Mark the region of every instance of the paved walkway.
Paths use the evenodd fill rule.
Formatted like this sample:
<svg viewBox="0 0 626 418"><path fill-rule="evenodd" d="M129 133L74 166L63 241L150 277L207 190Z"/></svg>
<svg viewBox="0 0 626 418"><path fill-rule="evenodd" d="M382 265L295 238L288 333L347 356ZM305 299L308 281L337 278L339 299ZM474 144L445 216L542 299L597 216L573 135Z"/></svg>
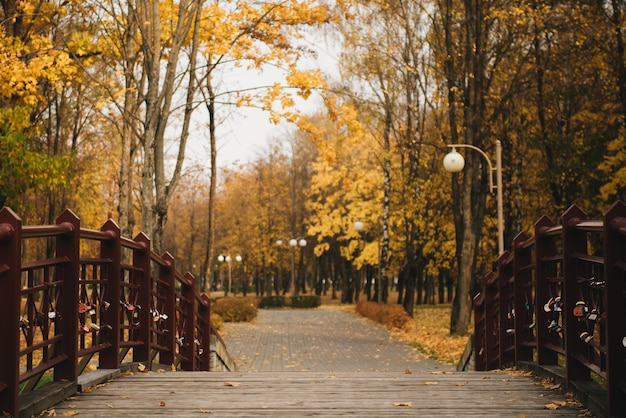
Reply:
<svg viewBox="0 0 626 418"><path fill-rule="evenodd" d="M240 371L270 371L275 372L292 371L296 372L307 371L320 372L449 371L454 370L452 366L442 364L426 358L415 350L392 335L386 328L371 321L345 312L338 308L320 308L312 310L260 310L257 319L251 323L226 323L222 332L229 354L233 357Z"/></svg>

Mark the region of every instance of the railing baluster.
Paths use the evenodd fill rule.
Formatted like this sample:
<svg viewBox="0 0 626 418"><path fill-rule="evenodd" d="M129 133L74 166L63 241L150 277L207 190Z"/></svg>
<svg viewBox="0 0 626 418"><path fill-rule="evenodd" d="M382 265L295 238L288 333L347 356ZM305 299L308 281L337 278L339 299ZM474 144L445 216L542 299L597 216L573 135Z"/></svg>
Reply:
<svg viewBox="0 0 626 418"><path fill-rule="evenodd" d="M58 358L62 354L68 357L55 368L55 382L64 379L70 381L75 380L77 373L77 343L78 304L80 243L80 221L76 215L67 209L57 219L57 225L71 225L70 232L56 236L56 258L67 257L68 261L64 265L61 272L62 276L55 279L62 282L62 288L59 303L61 316L60 320L62 337L61 342L55 344L54 356Z"/></svg>
<svg viewBox="0 0 626 418"><path fill-rule="evenodd" d="M140 327L138 339L143 343L133 348L133 362L149 362L152 343L151 340L151 326L153 319L151 309L152 302L151 291L150 248L151 245L149 237L143 233L139 233L133 240L141 247L133 250L133 266L137 269L133 271L133 282L140 284L139 297L139 301L142 308L139 313L139 320L141 324L145 324Z"/></svg>
<svg viewBox="0 0 626 418"><path fill-rule="evenodd" d="M19 408L18 397L19 373L20 317L21 299L20 295L21 281L21 240L22 220L10 209L5 207L0 212L0 293L3 297L3 301L0 305L0 317L4 319L0 321L0 356L3 360L3 364L0 368L0 411L4 411L13 416L17 416Z"/></svg>
<svg viewBox="0 0 626 418"><path fill-rule="evenodd" d="M587 240L586 233L575 226L587 219L586 213L573 204L562 216L563 233L563 274L564 278L562 299L563 303L563 314L562 314L565 339L566 361L566 370L567 380L590 380L590 370L572 355L578 352L581 343L576 321L572 313L578 299L577 294L577 276L575 254L587 254Z"/></svg>
<svg viewBox="0 0 626 418"><path fill-rule="evenodd" d="M99 362L101 368L108 369L114 369L119 367L120 335L120 307L119 303L120 297L121 267L120 227L111 220L109 220L102 226L101 230L110 234L110 239L101 241L100 252L100 258L109 260L106 270L106 281L104 284L101 270L100 286L104 286L104 300L111 304L109 308L102 312L104 319L104 323L109 326L103 329L100 334L100 338L107 342L110 345L100 353Z"/></svg>
<svg viewBox="0 0 626 418"><path fill-rule="evenodd" d="M611 416L626 416L626 322L623 318L626 318L626 204L617 201L605 214L604 221L605 229L604 233L605 245L605 280L606 284L607 312L606 324L607 330L607 364L608 406Z"/></svg>

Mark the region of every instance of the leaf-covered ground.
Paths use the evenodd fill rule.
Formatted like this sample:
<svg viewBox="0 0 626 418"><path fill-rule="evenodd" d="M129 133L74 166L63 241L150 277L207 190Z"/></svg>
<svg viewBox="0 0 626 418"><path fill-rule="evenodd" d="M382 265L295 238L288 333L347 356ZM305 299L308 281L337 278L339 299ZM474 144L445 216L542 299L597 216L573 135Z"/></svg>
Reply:
<svg viewBox="0 0 626 418"><path fill-rule="evenodd" d="M397 332L398 336L403 340L411 344L428 357L444 363L457 365L468 341L471 329L466 336L453 336L449 333L451 305L421 305L415 308L413 319L406 324L403 330Z"/></svg>

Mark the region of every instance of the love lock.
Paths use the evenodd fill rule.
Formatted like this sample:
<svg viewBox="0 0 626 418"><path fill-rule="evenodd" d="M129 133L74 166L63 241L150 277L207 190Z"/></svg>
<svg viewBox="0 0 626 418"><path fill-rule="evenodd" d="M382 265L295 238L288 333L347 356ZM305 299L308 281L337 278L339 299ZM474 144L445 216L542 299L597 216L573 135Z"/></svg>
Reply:
<svg viewBox="0 0 626 418"><path fill-rule="evenodd" d="M589 343L593 338L593 335L592 335L587 332L582 332L579 337L580 337L581 341L582 339L585 343Z"/></svg>
<svg viewBox="0 0 626 418"><path fill-rule="evenodd" d="M154 310L155 311L152 311L153 322L158 322L160 319L160 315L158 311Z"/></svg>
<svg viewBox="0 0 626 418"><path fill-rule="evenodd" d="M92 322L91 324L90 322L89 329L92 331L98 331L102 328L97 324Z"/></svg>
<svg viewBox="0 0 626 418"><path fill-rule="evenodd" d="M48 312L48 318L53 321L57 319L58 315L56 311L54 310Z"/></svg>
<svg viewBox="0 0 626 418"><path fill-rule="evenodd" d="M82 314L88 311L88 309L89 309L87 304L83 302L80 302L78 306L78 313L81 314Z"/></svg>
<svg viewBox="0 0 626 418"><path fill-rule="evenodd" d="M550 332L557 332L557 333L562 331L562 326L557 323L557 321L553 320L549 323L548 330Z"/></svg>
<svg viewBox="0 0 626 418"><path fill-rule="evenodd" d="M92 306L89 310L89 315L94 316L96 313L96 309L93 307Z"/></svg>
<svg viewBox="0 0 626 418"><path fill-rule="evenodd" d="M130 312L134 311L135 307L131 304L126 302L127 301L121 300L120 299L120 303L123 308Z"/></svg>
<svg viewBox="0 0 626 418"><path fill-rule="evenodd" d="M515 332L515 330L510 328L506 330L506 333L509 335L513 335Z"/></svg>
<svg viewBox="0 0 626 418"><path fill-rule="evenodd" d="M596 321L598 318L598 313L597 309L593 308L589 313L587 317L587 320L592 321Z"/></svg>
<svg viewBox="0 0 626 418"><path fill-rule="evenodd" d="M561 297L559 296L554 299L554 303L552 307L552 311L553 310L556 312L561 312L562 310L561 305L562 307Z"/></svg>
<svg viewBox="0 0 626 418"><path fill-rule="evenodd" d="M177 339L176 341L179 346L183 346L184 336L182 336L178 338Z"/></svg>
<svg viewBox="0 0 626 418"><path fill-rule="evenodd" d="M159 317L161 320L166 320L168 319L168 315L164 313L162 314L160 314Z"/></svg>
<svg viewBox="0 0 626 418"><path fill-rule="evenodd" d="M30 326L29 320L26 318L22 316L21 315L19 319L20 321L20 327L23 329L28 329Z"/></svg>
<svg viewBox="0 0 626 418"><path fill-rule="evenodd" d="M544 303L544 310L546 313L551 312L553 304L554 304L554 299L552 298L551 297L545 305Z"/></svg>
<svg viewBox="0 0 626 418"><path fill-rule="evenodd" d="M576 302L576 305L573 310L573 315L581 320L587 313L588 311L588 307L587 307L585 302L583 301L580 301Z"/></svg>

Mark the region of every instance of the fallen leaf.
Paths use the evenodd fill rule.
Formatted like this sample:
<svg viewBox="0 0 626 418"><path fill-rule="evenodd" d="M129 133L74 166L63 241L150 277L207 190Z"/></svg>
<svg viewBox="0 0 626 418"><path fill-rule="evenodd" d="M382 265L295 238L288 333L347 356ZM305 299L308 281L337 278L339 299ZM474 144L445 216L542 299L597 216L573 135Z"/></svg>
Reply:
<svg viewBox="0 0 626 418"><path fill-rule="evenodd" d="M67 411L62 414L64 416L74 416L78 414L78 411Z"/></svg>
<svg viewBox="0 0 626 418"><path fill-rule="evenodd" d="M546 409L555 410L559 408L559 406L554 403L549 403L545 405L545 407Z"/></svg>
<svg viewBox="0 0 626 418"><path fill-rule="evenodd" d="M166 402L164 401L160 401L159 406L164 407L166 406Z"/></svg>
<svg viewBox="0 0 626 418"><path fill-rule="evenodd" d="M468 385L468 382L467 381L463 381L463 382L456 383L456 386L463 386Z"/></svg>
<svg viewBox="0 0 626 418"><path fill-rule="evenodd" d="M139 363L137 367L138 367L138 371L142 372L145 371L146 367L144 364L140 363Z"/></svg>
<svg viewBox="0 0 626 418"><path fill-rule="evenodd" d="M411 407L412 405L412 403L410 402L394 402L393 405L395 407Z"/></svg>
<svg viewBox="0 0 626 418"><path fill-rule="evenodd" d="M438 385L439 383L435 381L424 381L423 384L426 385Z"/></svg>
<svg viewBox="0 0 626 418"><path fill-rule="evenodd" d="M224 382L224 386L237 387L239 387L241 384L238 382Z"/></svg>
<svg viewBox="0 0 626 418"><path fill-rule="evenodd" d="M210 411L202 409L200 409L199 412L203 414L210 414Z"/></svg>

